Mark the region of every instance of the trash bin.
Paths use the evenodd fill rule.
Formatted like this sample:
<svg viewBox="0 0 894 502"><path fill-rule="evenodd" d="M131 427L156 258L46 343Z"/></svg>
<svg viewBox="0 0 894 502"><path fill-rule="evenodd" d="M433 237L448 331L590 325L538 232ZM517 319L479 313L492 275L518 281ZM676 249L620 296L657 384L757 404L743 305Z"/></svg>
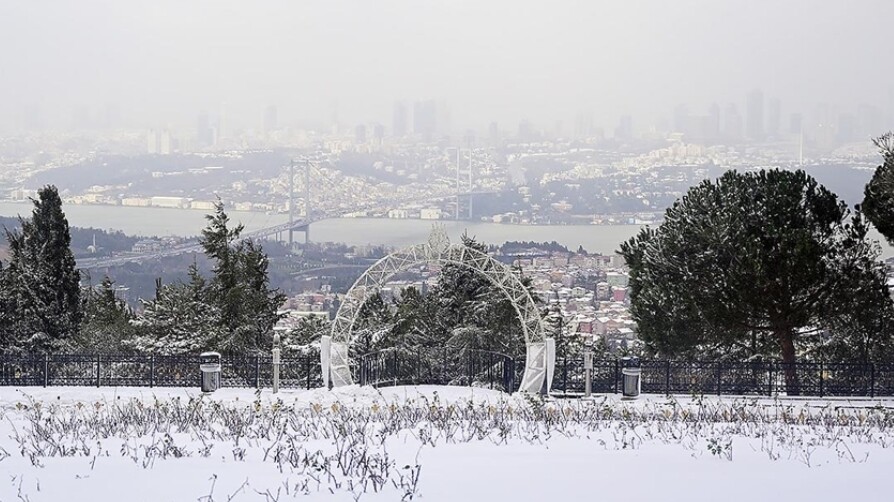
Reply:
<svg viewBox="0 0 894 502"><path fill-rule="evenodd" d="M622 399L635 399L640 395L641 385L641 368L639 359L635 357L624 357L622 360L622 374L623 378L622 393Z"/></svg>
<svg viewBox="0 0 894 502"><path fill-rule="evenodd" d="M201 365L200 363L201 377L201 392L212 392L220 388L221 365L220 363L221 355L216 352L205 352L200 355Z"/></svg>

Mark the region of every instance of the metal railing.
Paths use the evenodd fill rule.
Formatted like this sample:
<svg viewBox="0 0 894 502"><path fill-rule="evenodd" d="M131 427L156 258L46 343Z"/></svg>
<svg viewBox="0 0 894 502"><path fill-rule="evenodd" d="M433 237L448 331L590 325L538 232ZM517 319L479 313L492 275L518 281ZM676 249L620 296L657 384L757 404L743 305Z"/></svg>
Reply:
<svg viewBox="0 0 894 502"><path fill-rule="evenodd" d="M199 387L201 378L199 369L200 359L199 355L101 355L67 354L29 355L0 355L0 386L82 386L179 387ZM272 387L272 356L224 356L221 361L221 387ZM319 357L305 357L281 358L280 386L286 388L315 388L323 385Z"/></svg>
<svg viewBox="0 0 894 502"><path fill-rule="evenodd" d="M797 362L790 364L775 361L745 362L643 360L641 364L641 388L643 393L663 394L742 395L767 396L781 395L826 397L832 396L875 397L894 396L894 364ZM552 388L553 393L571 395L584 394L585 372L582 359L558 359L556 365ZM591 380L593 393L616 393L621 390L621 360L594 360Z"/></svg>
<svg viewBox="0 0 894 502"><path fill-rule="evenodd" d="M453 347L432 348L416 347L414 348L388 348L362 355L358 358L356 371L361 385L381 386L400 385L461 385L483 387L511 392L515 390L517 378L515 360L506 354L491 351Z"/></svg>
<svg viewBox="0 0 894 502"><path fill-rule="evenodd" d="M766 396L781 395L879 397L894 396L894 364L797 362L790 365L779 361L739 362L642 360L641 387L643 393L661 394L743 395ZM18 354L0 356L0 386L69 386L200 387L199 355L152 355ZM482 350L443 347L439 348L389 348L358 356L352 366L360 385L382 386L395 385L469 385L509 391L516 390L524 367L506 354ZM224 355L221 359L221 387L272 388L272 356ZM321 362L317 356L281 357L280 384L283 388L317 388L322 386ZM577 395L585 392L586 376L583 359L557 359L551 392L561 395ZM620 393L622 380L620 359L593 360L591 383L593 393Z"/></svg>

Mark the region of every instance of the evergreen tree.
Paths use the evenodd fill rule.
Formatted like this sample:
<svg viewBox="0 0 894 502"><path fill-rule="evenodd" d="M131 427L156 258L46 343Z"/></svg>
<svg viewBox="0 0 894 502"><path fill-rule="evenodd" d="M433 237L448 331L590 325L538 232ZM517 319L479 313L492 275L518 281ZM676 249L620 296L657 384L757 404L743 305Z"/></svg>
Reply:
<svg viewBox="0 0 894 502"><path fill-rule="evenodd" d="M21 231L6 232L11 254L9 265L3 271L5 315L7 350L11 348L29 351L47 351L57 349L65 345L67 339L76 334L83 314L81 308L79 276L70 246L70 235L68 222L62 210L62 201L55 186L46 186L38 191L38 198L32 200L34 206L30 220L20 219Z"/></svg>
<svg viewBox="0 0 894 502"><path fill-rule="evenodd" d="M194 263L189 268L189 282L169 285L162 285L160 278L156 284L156 294L154 300L142 301L142 311L132 323L137 332L136 336L125 342L125 346L141 352L153 352L163 354L176 354L193 353L209 350L218 350L221 342L219 331L221 315L220 310L208 300L208 286Z"/></svg>
<svg viewBox="0 0 894 502"><path fill-rule="evenodd" d="M269 261L261 247L250 240L239 240L243 228L241 224L231 228L223 204L217 201L214 214L207 216L208 226L203 230L201 242L207 256L215 261L214 276L208 287L208 298L220 314L218 329L221 335L221 349L233 351L256 351L269 348L272 338L272 328L281 317L278 310L285 300L285 296L269 287L268 272Z"/></svg>
<svg viewBox="0 0 894 502"><path fill-rule="evenodd" d="M772 170L741 174L731 170L716 181L705 180L667 210L664 223L656 229L646 228L620 247L630 269L631 311L639 326L639 334L653 352L668 356L678 355L745 358L781 354L783 362L792 363L809 349L809 333L838 326L843 322L871 324L891 312L891 299L880 285L884 280L883 268L877 260L878 248L866 242L866 228L858 214L851 222L846 205L804 172ZM798 393L797 375L789 363L785 375L789 393ZM892 332L879 332L874 342L890 345ZM847 310L848 305L879 307Z"/></svg>
<svg viewBox="0 0 894 502"><path fill-rule="evenodd" d="M878 166L872 178L865 188L862 209L868 219L887 240L890 244L894 246L894 133L890 132L875 140L875 144L879 147L883 156L883 164Z"/></svg>
<svg viewBox="0 0 894 502"><path fill-rule="evenodd" d="M124 342L132 336L133 327L130 325L134 315L124 301L116 296L113 280L106 276L99 286L85 288L82 294L84 317L78 334L74 339L72 345L73 350L94 353L104 352L109 353L120 352L124 347Z"/></svg>

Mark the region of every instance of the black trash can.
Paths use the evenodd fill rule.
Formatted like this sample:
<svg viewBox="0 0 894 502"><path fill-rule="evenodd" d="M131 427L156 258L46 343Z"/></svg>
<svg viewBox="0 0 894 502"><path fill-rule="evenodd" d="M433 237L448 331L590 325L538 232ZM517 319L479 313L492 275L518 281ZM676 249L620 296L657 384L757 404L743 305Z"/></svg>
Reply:
<svg viewBox="0 0 894 502"><path fill-rule="evenodd" d="M221 357L220 353L214 352L205 352L200 355L201 365L200 363L201 377L201 392L212 392L220 388L221 366Z"/></svg>
<svg viewBox="0 0 894 502"><path fill-rule="evenodd" d="M625 357L621 359L622 365L622 378L623 376L622 395L622 399L635 399L639 397L641 390L641 366L639 358L635 357Z"/></svg>

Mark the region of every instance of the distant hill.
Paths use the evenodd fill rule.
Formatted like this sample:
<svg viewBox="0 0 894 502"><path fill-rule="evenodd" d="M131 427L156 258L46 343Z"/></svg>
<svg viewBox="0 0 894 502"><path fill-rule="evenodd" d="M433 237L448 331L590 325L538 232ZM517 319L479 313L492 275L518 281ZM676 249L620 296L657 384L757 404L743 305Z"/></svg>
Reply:
<svg viewBox="0 0 894 502"><path fill-rule="evenodd" d="M120 231L111 232L100 229L77 227L70 227L72 241L71 245L74 256L82 256L89 253L88 247L92 246L95 238L97 249L95 254L104 255L112 252L129 251L141 237L129 236ZM7 246L6 233L3 229L15 231L20 229L19 220L15 217L0 216L0 257Z"/></svg>

